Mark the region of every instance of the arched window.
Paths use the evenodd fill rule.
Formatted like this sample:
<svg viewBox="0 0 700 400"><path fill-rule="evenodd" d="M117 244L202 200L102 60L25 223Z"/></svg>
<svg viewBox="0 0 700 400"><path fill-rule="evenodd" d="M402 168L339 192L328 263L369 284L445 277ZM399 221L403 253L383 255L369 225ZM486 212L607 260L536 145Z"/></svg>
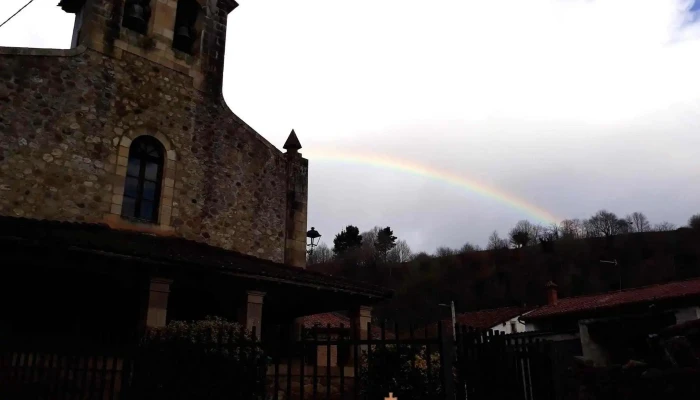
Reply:
<svg viewBox="0 0 700 400"><path fill-rule="evenodd" d="M141 136L132 142L129 153L122 208L122 216L128 218L149 222L158 222L158 208L161 191L164 150L162 144L155 138L148 136Z"/></svg>

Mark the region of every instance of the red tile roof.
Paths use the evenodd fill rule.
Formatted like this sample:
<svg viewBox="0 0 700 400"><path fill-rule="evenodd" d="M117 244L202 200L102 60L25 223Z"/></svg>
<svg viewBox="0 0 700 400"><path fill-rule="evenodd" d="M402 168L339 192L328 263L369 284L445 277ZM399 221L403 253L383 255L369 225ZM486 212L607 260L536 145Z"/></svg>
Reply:
<svg viewBox="0 0 700 400"><path fill-rule="evenodd" d="M308 329L312 328L315 326L327 327L330 323L332 328L339 328L341 324L346 328L350 328L350 319L347 317L337 313L331 312L330 313L316 314L304 317L304 327Z"/></svg>
<svg viewBox="0 0 700 400"><path fill-rule="evenodd" d="M330 312L328 313L316 314L304 317L304 327L308 329L312 328L315 326L325 328L330 324L332 328L340 328L341 324L347 329L350 329L351 323L349 318L341 314L334 312ZM381 336L381 328L378 326L372 326L373 336L377 337L377 338ZM385 338L394 338L392 328L386 326Z"/></svg>
<svg viewBox="0 0 700 400"><path fill-rule="evenodd" d="M457 324L480 329L490 329L524 313L533 309L535 307L506 307L494 309L482 310L473 312L461 313L456 315L456 320Z"/></svg>
<svg viewBox="0 0 700 400"><path fill-rule="evenodd" d="M700 279L694 279L629 289L601 294L566 298L559 298L557 305L546 305L539 308L526 315L523 319L527 320L545 318L588 311L613 308L626 305L639 304L662 300L667 300L695 296L700 297Z"/></svg>

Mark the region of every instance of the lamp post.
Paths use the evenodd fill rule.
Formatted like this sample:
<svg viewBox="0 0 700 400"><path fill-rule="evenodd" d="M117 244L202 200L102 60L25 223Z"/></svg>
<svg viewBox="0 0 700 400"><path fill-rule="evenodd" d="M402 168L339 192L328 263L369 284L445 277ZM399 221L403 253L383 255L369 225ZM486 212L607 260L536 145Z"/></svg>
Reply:
<svg viewBox="0 0 700 400"><path fill-rule="evenodd" d="M614 264L617 268L618 267L619 280L619 290L621 291L622 286L621 283L621 268L619 267L618 266L618 263L616 259L612 260L614 261L600 260L601 263L605 263Z"/></svg>
<svg viewBox="0 0 700 400"><path fill-rule="evenodd" d="M306 235L310 242L306 245L310 249L306 252L310 255L312 255L314 248L318 245L320 238L322 235L312 227L308 232L307 230L307 235Z"/></svg>
<svg viewBox="0 0 700 400"><path fill-rule="evenodd" d="M452 330L453 334L453 340L457 339L456 338L456 326L455 328L456 323L456 319L454 301L451 301L449 305L441 303L439 306L448 307L452 308L451 309Z"/></svg>

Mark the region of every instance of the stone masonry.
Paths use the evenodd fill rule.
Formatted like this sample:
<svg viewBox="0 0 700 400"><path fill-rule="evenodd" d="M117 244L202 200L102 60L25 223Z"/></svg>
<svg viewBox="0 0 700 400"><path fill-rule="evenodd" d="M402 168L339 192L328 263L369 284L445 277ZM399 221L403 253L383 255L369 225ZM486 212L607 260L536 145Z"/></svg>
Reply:
<svg viewBox="0 0 700 400"><path fill-rule="evenodd" d="M304 245L299 236L306 228L307 161L294 149L284 155L229 110L221 95L226 17L236 4L231 0L205 1L197 24L199 37L191 55L171 48L177 1L151 0L151 16L145 36L120 27L124 0L62 0L63 9L77 13L74 49L52 50L0 48L0 215L108 224L114 228L138 230L161 235L176 235L270 260L305 267ZM120 217L130 142L141 135L151 135L160 141L168 154L164 165L158 223L152 224L130 222Z"/></svg>

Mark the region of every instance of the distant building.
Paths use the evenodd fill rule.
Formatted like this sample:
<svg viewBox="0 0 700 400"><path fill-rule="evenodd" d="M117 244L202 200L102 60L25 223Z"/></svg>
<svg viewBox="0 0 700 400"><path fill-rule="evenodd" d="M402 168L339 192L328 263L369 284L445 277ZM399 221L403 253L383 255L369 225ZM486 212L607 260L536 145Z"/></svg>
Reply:
<svg viewBox="0 0 700 400"><path fill-rule="evenodd" d="M306 330L310 339L325 340L329 335L331 340L342 338L348 339L351 337L352 321L349 317L337 312L328 312L330 313L314 314L303 318L303 326ZM354 349L349 346L340 347L336 345L326 346L321 345L316 348L312 348L306 353L305 361L307 365L313 365L315 359L317 366L324 367L329 366L333 368L342 367L346 368L345 376L354 376L353 365L353 353ZM371 326L372 338L377 339L381 338L381 328L377 326ZM395 335L390 331L385 330L385 338L395 338ZM328 362L328 349L330 349L330 365ZM331 372L336 374L336 368ZM366 326L361 328L366 330Z"/></svg>
<svg viewBox="0 0 700 400"><path fill-rule="evenodd" d="M600 365L626 361L633 357L645 354L649 347L647 341L650 334L655 334L669 326L700 319L700 279L693 279L599 294L558 299L557 285L552 282L547 283L548 304L531 311L521 318L526 322L527 331L536 331L547 332L553 335L570 333L579 337L583 358Z"/></svg>
<svg viewBox="0 0 700 400"><path fill-rule="evenodd" d="M500 308L461 313L456 315L457 324L482 330L491 330L501 332L505 334L509 334L525 332L525 325L520 318L535 307L506 307Z"/></svg>

